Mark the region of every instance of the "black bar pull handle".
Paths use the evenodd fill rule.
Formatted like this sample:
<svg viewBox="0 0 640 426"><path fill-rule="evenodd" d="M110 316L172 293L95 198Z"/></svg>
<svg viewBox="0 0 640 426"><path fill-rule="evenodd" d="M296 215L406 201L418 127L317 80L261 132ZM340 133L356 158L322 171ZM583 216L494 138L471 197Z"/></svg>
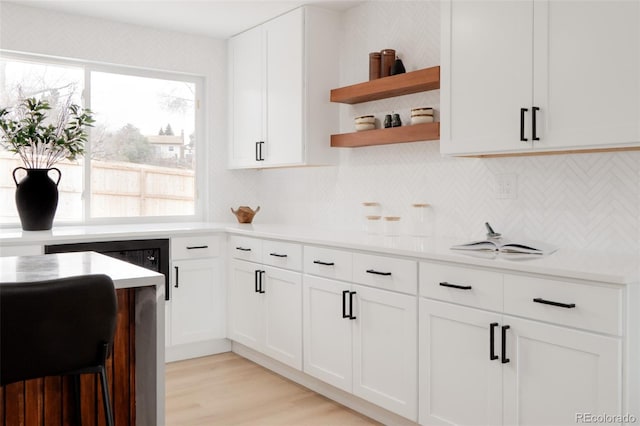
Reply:
<svg viewBox="0 0 640 426"><path fill-rule="evenodd" d="M520 141L527 142L528 140L525 136L525 115L528 110L527 108L521 108L520 111Z"/></svg>
<svg viewBox="0 0 640 426"><path fill-rule="evenodd" d="M536 129L537 130L536 112L540 110L540 109L541 108L533 106L535 107L532 107L532 140L535 141L541 140L540 139L537 135Z"/></svg>
<svg viewBox="0 0 640 426"><path fill-rule="evenodd" d="M281 258L285 258L289 256L286 254L270 253L270 256L278 257Z"/></svg>
<svg viewBox="0 0 640 426"><path fill-rule="evenodd" d="M200 246L188 246L185 248L189 250L198 249L204 249L208 248L208 245L204 245Z"/></svg>
<svg viewBox="0 0 640 426"><path fill-rule="evenodd" d="M264 283L263 278L266 272L265 270L260 270L259 273L259 293L263 294L266 293L263 286Z"/></svg>
<svg viewBox="0 0 640 426"><path fill-rule="evenodd" d="M174 287L177 288L179 287L179 267L177 266L175 266L175 283Z"/></svg>
<svg viewBox="0 0 640 426"><path fill-rule="evenodd" d="M260 161L259 158L259 142L255 142L255 159L256 161Z"/></svg>
<svg viewBox="0 0 640 426"><path fill-rule="evenodd" d="M535 298L534 297L533 302L543 304L559 307L571 309L576 307L575 303L570 303L568 304L559 302L551 301L540 298Z"/></svg>
<svg viewBox="0 0 640 426"><path fill-rule="evenodd" d="M458 289L463 290L471 290L472 288L472 286L468 285L459 285L453 284L446 282L440 282L439 285L445 287Z"/></svg>
<svg viewBox="0 0 640 426"><path fill-rule="evenodd" d="M259 293L260 291L259 284L259 280L258 275L259 277L260 270L255 270L254 273L254 292Z"/></svg>
<svg viewBox="0 0 640 426"><path fill-rule="evenodd" d="M257 161L264 161L262 149L262 147L264 143L264 141L259 141L258 143L257 141L258 149L258 154Z"/></svg>
<svg viewBox="0 0 640 426"><path fill-rule="evenodd" d="M317 260L314 260L313 263L316 264L327 266L333 266L336 264L333 262L325 262Z"/></svg>
<svg viewBox="0 0 640 426"><path fill-rule="evenodd" d="M506 357L506 332L510 327L509 325L506 325L502 326L502 337L501 348L502 352L501 357L501 364L505 364L510 362L510 359Z"/></svg>
<svg viewBox="0 0 640 426"><path fill-rule="evenodd" d="M349 293L349 297L350 309L349 318L350 320L354 320L357 319L356 316L353 315L353 296L357 293L353 291L350 291Z"/></svg>
<svg viewBox="0 0 640 426"><path fill-rule="evenodd" d="M366 273L378 275L386 276L390 276L393 274L390 272L382 272L371 269L367 270L366 269Z"/></svg>
<svg viewBox="0 0 640 426"><path fill-rule="evenodd" d="M343 319L350 318L350 315L347 315L346 310L346 296L349 292L349 290L345 290L343 291L342 292L342 317Z"/></svg>
<svg viewBox="0 0 640 426"><path fill-rule="evenodd" d="M248 252L249 251L251 251L251 248L246 248L239 246L235 248L237 249L236 250Z"/></svg>
<svg viewBox="0 0 640 426"><path fill-rule="evenodd" d="M495 360L499 358L495 353L494 351L495 341L495 329L499 324L496 322L490 324L490 352L489 350L490 356L490 360Z"/></svg>

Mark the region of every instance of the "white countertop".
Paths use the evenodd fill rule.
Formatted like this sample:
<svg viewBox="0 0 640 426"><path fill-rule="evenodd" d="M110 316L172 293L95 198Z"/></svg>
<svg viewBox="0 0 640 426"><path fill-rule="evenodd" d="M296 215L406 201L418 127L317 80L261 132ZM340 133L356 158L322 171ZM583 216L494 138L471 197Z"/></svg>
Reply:
<svg viewBox="0 0 640 426"><path fill-rule="evenodd" d="M531 256L450 251L450 245L467 242L458 240L404 236L393 237L369 234L357 231L330 230L299 226L225 223L197 223L130 224L101 226L81 226L57 227L51 231L0 230L0 245L52 244L87 241L102 241L120 239L153 238L166 238L177 235L200 234L204 232L224 232L261 238L297 241L301 243L329 246L348 249L370 251L386 254L500 269L507 271L540 274L615 284L634 284L640 282L640 259L637 255L575 250L561 248L550 256Z"/></svg>
<svg viewBox="0 0 640 426"><path fill-rule="evenodd" d="M92 274L105 274L111 277L116 288L126 288L148 286L157 286L163 297L165 280L162 274L113 258L93 252L75 252L68 253L28 256L20 256L0 257L0 282L29 282Z"/></svg>
<svg viewBox="0 0 640 426"><path fill-rule="evenodd" d="M199 233L206 230L224 232L227 224L220 224L200 222L191 222L187 223L128 224L77 226L59 226L47 231L24 231L20 229L0 229L0 245L37 244L56 244L87 241L103 241L119 239L151 238L167 238L178 233L182 234Z"/></svg>

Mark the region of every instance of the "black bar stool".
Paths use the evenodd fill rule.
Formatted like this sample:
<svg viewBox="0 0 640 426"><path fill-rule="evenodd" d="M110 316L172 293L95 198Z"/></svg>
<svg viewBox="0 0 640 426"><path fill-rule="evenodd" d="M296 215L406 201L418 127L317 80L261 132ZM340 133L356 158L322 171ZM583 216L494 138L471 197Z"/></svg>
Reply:
<svg viewBox="0 0 640 426"><path fill-rule="evenodd" d="M72 375L75 393L77 423L81 425L79 375L86 373L99 374L102 390L106 423L110 426L114 424L105 367L106 361L113 343L117 317L117 301L113 281L107 275L86 275L81 276L26 283L0 283L0 385L48 376Z"/></svg>

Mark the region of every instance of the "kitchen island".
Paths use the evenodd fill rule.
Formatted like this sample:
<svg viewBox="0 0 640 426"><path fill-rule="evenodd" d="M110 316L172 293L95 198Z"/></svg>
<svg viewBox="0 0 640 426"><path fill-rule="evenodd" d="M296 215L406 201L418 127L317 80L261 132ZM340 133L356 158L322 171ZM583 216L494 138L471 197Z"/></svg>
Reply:
<svg viewBox="0 0 640 426"><path fill-rule="evenodd" d="M115 425L147 425L164 424L164 275L94 252L69 253L29 256L0 257L0 282L27 282L91 274L105 274L111 277L116 288L118 303L118 321L112 354L108 361L107 370L110 384ZM5 425L30 424L63 425L72 423L74 410L70 384L67 378L50 377L11 384L0 388L0 423ZM81 382L82 412L86 424L96 424L104 419L100 403L101 393L97 386L98 382L92 375L83 375Z"/></svg>

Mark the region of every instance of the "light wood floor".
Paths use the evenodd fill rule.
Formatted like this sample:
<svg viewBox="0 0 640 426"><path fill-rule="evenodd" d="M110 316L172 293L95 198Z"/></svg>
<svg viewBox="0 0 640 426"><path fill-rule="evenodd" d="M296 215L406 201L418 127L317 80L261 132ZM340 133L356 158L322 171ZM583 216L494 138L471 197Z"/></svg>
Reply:
<svg viewBox="0 0 640 426"><path fill-rule="evenodd" d="M168 426L225 425L377 425L380 424L345 407L288 380L252 362L232 353L223 354L166 364L166 421Z"/></svg>

